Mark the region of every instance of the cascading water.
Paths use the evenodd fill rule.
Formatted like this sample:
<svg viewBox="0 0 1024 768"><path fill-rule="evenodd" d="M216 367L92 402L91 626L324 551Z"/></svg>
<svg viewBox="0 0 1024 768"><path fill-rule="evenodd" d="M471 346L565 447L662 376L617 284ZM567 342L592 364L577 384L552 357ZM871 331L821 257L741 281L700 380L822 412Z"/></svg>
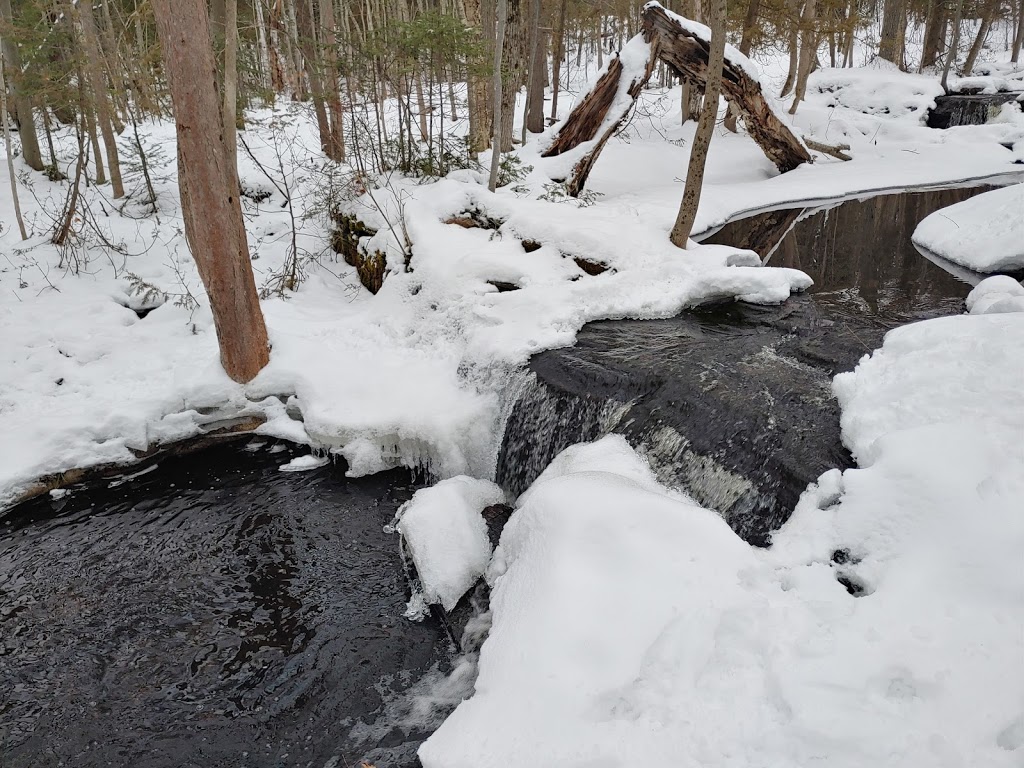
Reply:
<svg viewBox="0 0 1024 768"><path fill-rule="evenodd" d="M498 457L496 480L514 495L523 491L561 449L612 432L624 435L649 461L663 483L683 489L702 504L718 510L740 536L757 546L769 543L771 533L785 522L805 487L828 469L853 465L840 440L838 406L831 393L832 376L853 368L861 357L880 346L887 330L915 320L960 312L970 287L923 257L912 246L910 236L917 223L930 212L980 192L981 188L886 195L817 212L774 212L726 226L712 239L772 254L771 263L805 270L816 282L809 293L772 308L737 303L699 308L667 320L596 322L582 329L574 346L535 355L530 376L514 396Z"/></svg>

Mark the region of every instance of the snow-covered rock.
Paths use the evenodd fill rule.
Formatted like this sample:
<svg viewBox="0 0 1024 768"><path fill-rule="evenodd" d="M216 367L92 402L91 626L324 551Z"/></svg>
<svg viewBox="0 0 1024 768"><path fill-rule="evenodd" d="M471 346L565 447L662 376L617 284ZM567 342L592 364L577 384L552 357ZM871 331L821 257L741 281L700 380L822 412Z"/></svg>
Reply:
<svg viewBox="0 0 1024 768"><path fill-rule="evenodd" d="M967 309L972 314L990 314L1012 312L1024 312L1024 286L1013 278L1005 275L997 275L988 278L978 283L968 296L966 300Z"/></svg>
<svg viewBox="0 0 1024 768"><path fill-rule="evenodd" d="M915 244L949 260L979 272L992 272L1024 267L1024 184L1016 184L986 192L935 212L924 219L916 228L912 238Z"/></svg>
<svg viewBox="0 0 1024 768"><path fill-rule="evenodd" d="M424 600L428 603L440 603L446 611L453 609L463 594L472 587L484 573L491 556L491 549L486 523L481 513L484 507L505 501L504 491L493 483L458 475L416 492L412 500L400 511L397 528L404 538L420 579Z"/></svg>

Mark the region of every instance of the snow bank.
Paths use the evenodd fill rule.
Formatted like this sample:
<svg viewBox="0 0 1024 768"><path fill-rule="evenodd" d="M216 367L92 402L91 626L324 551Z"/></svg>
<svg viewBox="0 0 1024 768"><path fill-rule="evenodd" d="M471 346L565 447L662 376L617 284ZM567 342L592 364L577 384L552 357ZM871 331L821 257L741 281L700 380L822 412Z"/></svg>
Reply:
<svg viewBox="0 0 1024 768"><path fill-rule="evenodd" d="M397 528L404 538L420 579L424 600L428 603L439 603L448 611L452 610L465 592L471 588L484 573L491 556L491 549L486 523L480 512L487 506L503 502L505 498L503 490L491 482L460 476L442 481L434 486L417 491L412 500L400 510Z"/></svg>
<svg viewBox="0 0 1024 768"><path fill-rule="evenodd" d="M966 303L969 312L974 315L1013 312L1024 312L1024 287L1016 280L1006 275L1000 275L987 278L976 285L967 298Z"/></svg>
<svg viewBox="0 0 1024 768"><path fill-rule="evenodd" d="M913 240L915 244L949 260L979 272L992 272L1024 268L1024 184L1016 184L989 191L935 212L924 219L914 231Z"/></svg>
<svg viewBox="0 0 1024 768"><path fill-rule="evenodd" d="M1024 314L950 317L916 324L888 334L884 347L834 384L843 408L843 436L862 468L827 473L807 492L769 550L750 549L714 514L660 488L619 438L567 450L520 500L491 565L493 627L482 648L475 692L420 749L425 768L513 768L539 765L803 768L816 763L841 768L975 765L1014 768L1024 753L1024 572L1019 563L1024 540L1024 444L1024 389Z"/></svg>
<svg viewBox="0 0 1024 768"><path fill-rule="evenodd" d="M824 105L830 108L840 107L869 115L906 120L923 125L929 109L935 106L935 98L944 94L938 78L934 76L903 72L896 65L881 59L875 59L869 66L857 68L823 68L813 71L808 79L808 91L821 95Z"/></svg>

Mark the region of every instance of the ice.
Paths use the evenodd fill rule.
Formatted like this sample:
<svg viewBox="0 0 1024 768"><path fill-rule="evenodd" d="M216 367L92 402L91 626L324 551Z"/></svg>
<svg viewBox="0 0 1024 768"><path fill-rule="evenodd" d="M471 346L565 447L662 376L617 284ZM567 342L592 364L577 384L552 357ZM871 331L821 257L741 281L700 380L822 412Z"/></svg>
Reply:
<svg viewBox="0 0 1024 768"><path fill-rule="evenodd" d="M979 272L985 273L1024 268L1024 184L1014 184L989 191L935 212L924 219L914 231L913 240L915 244L949 260Z"/></svg>
<svg viewBox="0 0 1024 768"><path fill-rule="evenodd" d="M484 573L491 556L491 549L486 523L481 513L485 507L505 501L505 495L501 488L488 481L460 476L444 480L431 487L417 491L412 500L400 510L397 528L403 537L416 568L426 603L440 603L445 610L452 610L465 592L469 590Z"/></svg>
<svg viewBox="0 0 1024 768"><path fill-rule="evenodd" d="M287 463L278 467L279 471L286 472L301 472L313 470L327 465L330 461L329 457L312 454L296 457Z"/></svg>

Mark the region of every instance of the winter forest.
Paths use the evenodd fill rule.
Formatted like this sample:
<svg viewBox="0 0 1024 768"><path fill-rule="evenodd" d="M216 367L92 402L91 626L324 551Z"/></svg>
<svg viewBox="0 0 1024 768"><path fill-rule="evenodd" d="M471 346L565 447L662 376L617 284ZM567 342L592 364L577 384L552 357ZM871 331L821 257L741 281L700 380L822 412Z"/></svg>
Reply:
<svg viewBox="0 0 1024 768"><path fill-rule="evenodd" d="M1021 768L1024 748L1024 0L178 0L0 0L0 647L0 768L968 768Z"/></svg>

